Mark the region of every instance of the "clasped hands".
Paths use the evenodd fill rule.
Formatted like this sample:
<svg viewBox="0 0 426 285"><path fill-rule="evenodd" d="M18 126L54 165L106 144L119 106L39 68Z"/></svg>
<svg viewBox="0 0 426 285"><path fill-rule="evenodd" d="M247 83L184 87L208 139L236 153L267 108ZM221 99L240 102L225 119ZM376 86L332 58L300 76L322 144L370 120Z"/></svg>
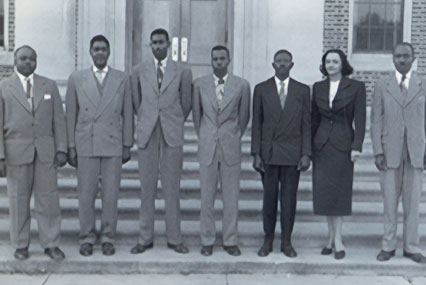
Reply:
<svg viewBox="0 0 426 285"><path fill-rule="evenodd" d="M75 148L70 148L68 152L68 162L71 166L76 167L77 167L78 164L77 153ZM125 146L123 147L122 156L122 164L124 164L128 162L131 158L131 152L130 147Z"/></svg>
<svg viewBox="0 0 426 285"><path fill-rule="evenodd" d="M300 171L305 171L309 169L310 165L310 160L309 156L305 155L303 155L299 161L298 163L297 170ZM255 154L257 155L254 155L253 166L254 169L259 172L265 172L264 165L261 158L259 154Z"/></svg>

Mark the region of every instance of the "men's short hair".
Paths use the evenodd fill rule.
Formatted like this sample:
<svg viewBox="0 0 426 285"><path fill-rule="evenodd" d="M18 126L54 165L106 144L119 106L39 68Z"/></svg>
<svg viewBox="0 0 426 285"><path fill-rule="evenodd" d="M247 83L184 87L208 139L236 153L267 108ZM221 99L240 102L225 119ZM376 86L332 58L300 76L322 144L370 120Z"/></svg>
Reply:
<svg viewBox="0 0 426 285"><path fill-rule="evenodd" d="M290 57L292 61L293 57L291 53L290 51L289 53L289 51L285 49L280 49L282 50L278 50L274 55L273 60L275 61L276 56L280 54L286 54L290 56Z"/></svg>
<svg viewBox="0 0 426 285"><path fill-rule="evenodd" d="M37 54L36 52L31 46L27 45L23 45L23 46L17 48L14 53L14 57L16 57L18 52L22 49L26 48L31 50L35 55L37 58Z"/></svg>
<svg viewBox="0 0 426 285"><path fill-rule="evenodd" d="M108 39L103 35L100 34L95 36L90 40L90 49L92 48L95 42L99 42L100 41L105 42L108 48L110 48L110 45Z"/></svg>
<svg viewBox="0 0 426 285"><path fill-rule="evenodd" d="M168 32L164 29L160 28L153 30L150 36L150 40L152 40L153 36L156 35L163 35L165 36L167 41L169 41L169 36Z"/></svg>
<svg viewBox="0 0 426 285"><path fill-rule="evenodd" d="M393 55L395 51L398 46L408 46L411 50L412 52L412 56L415 57L415 50L412 44L407 42L399 42L401 43L397 43L394 47L393 49L393 53L392 53Z"/></svg>
<svg viewBox="0 0 426 285"><path fill-rule="evenodd" d="M323 75L328 76L328 73L326 69L326 58L329 53L336 53L339 55L342 65L342 67L341 72L343 76L347 76L353 73L353 68L350 64L345 54L342 50L338 49L330 49L325 52L322 57L321 62L320 70Z"/></svg>
<svg viewBox="0 0 426 285"><path fill-rule="evenodd" d="M230 53L227 47L222 45L217 45L213 47L211 51L211 56L213 56L213 51L225 50L227 53L228 58L230 58Z"/></svg>

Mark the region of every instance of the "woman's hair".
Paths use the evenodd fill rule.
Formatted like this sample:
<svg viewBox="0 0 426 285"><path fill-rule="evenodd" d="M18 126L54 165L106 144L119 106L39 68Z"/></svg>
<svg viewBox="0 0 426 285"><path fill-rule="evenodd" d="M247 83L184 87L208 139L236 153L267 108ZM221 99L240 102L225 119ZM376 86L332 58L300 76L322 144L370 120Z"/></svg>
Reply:
<svg viewBox="0 0 426 285"><path fill-rule="evenodd" d="M349 63L345 54L342 50L338 49L331 49L327 51L326 51L322 57L322 64L320 68L321 73L325 75L326 76L328 76L328 73L326 69L326 63L325 65L326 58L329 53L337 53L339 56L341 60L342 65L342 69L341 72L343 76L346 76L352 74L353 70L352 66Z"/></svg>

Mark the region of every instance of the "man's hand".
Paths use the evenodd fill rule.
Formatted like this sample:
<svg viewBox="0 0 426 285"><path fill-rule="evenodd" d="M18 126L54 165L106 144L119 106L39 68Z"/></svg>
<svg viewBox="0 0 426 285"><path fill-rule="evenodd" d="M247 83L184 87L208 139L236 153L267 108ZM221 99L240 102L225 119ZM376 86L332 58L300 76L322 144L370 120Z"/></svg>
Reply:
<svg viewBox="0 0 426 285"><path fill-rule="evenodd" d="M0 159L0 177L6 177L6 164L4 159Z"/></svg>
<svg viewBox="0 0 426 285"><path fill-rule="evenodd" d="M259 154L257 154L254 156L253 167L254 169L259 172L265 172L264 166L261 158Z"/></svg>
<svg viewBox="0 0 426 285"><path fill-rule="evenodd" d="M68 162L71 166L76 167L77 167L78 162L77 157L77 153L75 148L69 148L68 153Z"/></svg>
<svg viewBox="0 0 426 285"><path fill-rule="evenodd" d="M380 154L375 157L375 164L378 170L383 171L387 170L386 161L384 154Z"/></svg>
<svg viewBox="0 0 426 285"><path fill-rule="evenodd" d="M303 155L299 161L298 164L297 170L300 171L305 171L309 169L310 165L310 159L307 155Z"/></svg>
<svg viewBox="0 0 426 285"><path fill-rule="evenodd" d="M352 150L351 153L351 158L352 162L354 162L360 157L361 153L361 152L356 150Z"/></svg>
<svg viewBox="0 0 426 285"><path fill-rule="evenodd" d="M54 163L55 167L61 167L65 165L67 161L67 157L66 153L59 151L55 153Z"/></svg>
<svg viewBox="0 0 426 285"><path fill-rule="evenodd" d="M128 162L131 158L131 152L130 147L123 146L125 147L123 147L122 158L122 164L124 164Z"/></svg>

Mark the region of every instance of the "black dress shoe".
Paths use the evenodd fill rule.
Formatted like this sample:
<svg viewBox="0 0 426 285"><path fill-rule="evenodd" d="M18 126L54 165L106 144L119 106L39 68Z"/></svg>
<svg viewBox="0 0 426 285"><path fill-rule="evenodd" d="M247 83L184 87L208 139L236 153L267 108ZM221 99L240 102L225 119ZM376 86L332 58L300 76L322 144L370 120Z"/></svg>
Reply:
<svg viewBox="0 0 426 285"><path fill-rule="evenodd" d="M29 258L29 254L27 246L26 248L20 248L15 250L14 257L19 260L24 260Z"/></svg>
<svg viewBox="0 0 426 285"><path fill-rule="evenodd" d="M89 243L82 243L80 247L80 251L79 251L81 255L85 256L89 256L93 254L93 244Z"/></svg>
<svg viewBox="0 0 426 285"><path fill-rule="evenodd" d="M281 251L288 257L292 258L297 256L297 252L295 250L292 246L293 245L282 245L281 247Z"/></svg>
<svg viewBox="0 0 426 285"><path fill-rule="evenodd" d="M204 256L208 256L212 255L213 251L213 245L208 245L210 246L202 246L201 250L201 254Z"/></svg>
<svg viewBox="0 0 426 285"><path fill-rule="evenodd" d="M238 246L224 246L224 250L230 255L234 256L238 256L241 255L241 252Z"/></svg>
<svg viewBox="0 0 426 285"><path fill-rule="evenodd" d="M268 256L271 251L272 253L273 247L273 242L271 241L265 241L262 246L259 250L258 252L258 256L263 257L264 257Z"/></svg>
<svg viewBox="0 0 426 285"><path fill-rule="evenodd" d="M332 248L324 247L321 252L321 255L331 255L333 251L333 250Z"/></svg>
<svg viewBox="0 0 426 285"><path fill-rule="evenodd" d="M183 254L185 254L189 252L188 248L183 244L182 243L180 244L175 245L168 243L167 242L167 247L173 250L178 253Z"/></svg>
<svg viewBox="0 0 426 285"><path fill-rule="evenodd" d="M391 259L391 257L395 256L395 250L389 251L381 250L377 256L376 259L379 261L387 261Z"/></svg>
<svg viewBox="0 0 426 285"><path fill-rule="evenodd" d="M426 257L424 256L420 253L411 253L404 251L403 254L403 256L408 258L414 261L415 262L425 264L426 262Z"/></svg>
<svg viewBox="0 0 426 285"><path fill-rule="evenodd" d="M134 246L131 250L131 253L134 254L139 254L144 252L149 249L153 248L153 243L151 243L147 245L143 245L138 243L138 244Z"/></svg>
<svg viewBox="0 0 426 285"><path fill-rule="evenodd" d="M114 254L115 253L115 249L113 244L109 242L106 242L102 243L102 251L103 255L110 256Z"/></svg>
<svg viewBox="0 0 426 285"><path fill-rule="evenodd" d="M343 259L345 256L345 251L343 250L339 251L336 251L334 255L334 258L338 260Z"/></svg>
<svg viewBox="0 0 426 285"><path fill-rule="evenodd" d="M58 247L55 247L51 248L46 248L44 251L44 253L50 257L51 259L56 260L63 260L65 257L65 255L63 251Z"/></svg>

